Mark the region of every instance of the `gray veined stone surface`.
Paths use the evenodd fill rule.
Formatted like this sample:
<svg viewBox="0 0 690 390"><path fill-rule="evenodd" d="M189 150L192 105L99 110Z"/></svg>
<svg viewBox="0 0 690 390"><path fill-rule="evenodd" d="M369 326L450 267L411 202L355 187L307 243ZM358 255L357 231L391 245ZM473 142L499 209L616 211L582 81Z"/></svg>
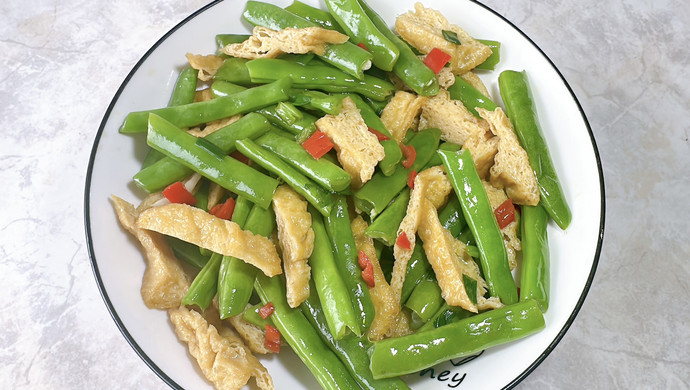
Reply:
<svg viewBox="0 0 690 390"><path fill-rule="evenodd" d="M571 328L549 357L517 389L690 389L690 241L687 237L690 230L690 51L686 42L690 32L690 9L684 1L599 0L511 2L488 0L484 3L517 25L551 58L575 92L589 120L599 147L606 183L606 233L598 270L585 304ZM0 4L0 179L4 186L0 216L0 388L25 389L67 388L72 389L166 389L166 385L144 364L120 334L101 299L89 263L83 230L83 186L90 149L100 120L120 83L143 53L170 28L202 5L205 1L64 1L36 0L30 3L10 0Z"/></svg>

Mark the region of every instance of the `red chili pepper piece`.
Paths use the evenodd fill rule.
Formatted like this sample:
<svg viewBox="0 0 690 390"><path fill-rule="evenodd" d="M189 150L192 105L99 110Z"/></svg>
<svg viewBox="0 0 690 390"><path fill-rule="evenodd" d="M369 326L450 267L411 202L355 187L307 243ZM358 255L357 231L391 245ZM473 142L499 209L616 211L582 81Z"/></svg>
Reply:
<svg viewBox="0 0 690 390"><path fill-rule="evenodd" d="M357 46L367 51L368 51L368 49L364 43L362 42L361 42L357 44Z"/></svg>
<svg viewBox="0 0 690 390"><path fill-rule="evenodd" d="M197 200L185 187L183 183L178 181L165 188L162 192L165 198L169 200L172 203L180 203L187 204L192 206L196 204Z"/></svg>
<svg viewBox="0 0 690 390"><path fill-rule="evenodd" d="M424 60L424 64L432 70L437 75L443 67L450 61L451 57L449 54L437 48L433 48L427 55Z"/></svg>
<svg viewBox="0 0 690 390"><path fill-rule="evenodd" d="M370 263L370 260L364 251L360 250L358 254L358 262L361 269L363 270L365 269L367 264Z"/></svg>
<svg viewBox="0 0 690 390"><path fill-rule="evenodd" d="M515 208L513 203L511 199L508 199L504 202L494 210L494 214L498 223L499 228L502 229L508 225L515 220Z"/></svg>
<svg viewBox="0 0 690 390"><path fill-rule="evenodd" d="M404 166L407 170L408 169L412 166L415 161L416 157L416 149L411 145L407 145L401 144L400 147L402 152L405 157L405 158L402 162L403 168Z"/></svg>
<svg viewBox="0 0 690 390"><path fill-rule="evenodd" d="M270 302L267 303L267 304L258 309L259 314L263 319L267 319L275 310L275 309L274 305Z"/></svg>
<svg viewBox="0 0 690 390"><path fill-rule="evenodd" d="M318 159L330 151L334 146L332 142L327 136L327 135L319 130L317 130L306 140L302 143L302 147L308 152L316 159Z"/></svg>
<svg viewBox="0 0 690 390"><path fill-rule="evenodd" d="M384 134L379 131L370 127L369 126L368 131L376 135L377 139L379 142L387 140L391 139L390 138Z"/></svg>
<svg viewBox="0 0 690 390"><path fill-rule="evenodd" d="M375 286L375 281L373 269L373 266L371 262L369 262L364 269L361 274L363 279L369 288L374 288Z"/></svg>
<svg viewBox="0 0 690 390"><path fill-rule="evenodd" d="M396 241L396 245L403 249L408 250L412 249L411 248L411 244L405 232L403 232L397 237Z"/></svg>
<svg viewBox="0 0 690 390"><path fill-rule="evenodd" d="M270 351L276 353L280 353L280 334L277 328L271 325L267 324L265 326L265 347Z"/></svg>
<svg viewBox="0 0 690 390"><path fill-rule="evenodd" d="M223 203L215 206L208 212L211 214L221 219L230 220L232 217L236 203L234 198L229 198Z"/></svg>
<svg viewBox="0 0 690 390"><path fill-rule="evenodd" d="M250 160L249 159L249 158L244 155L240 152L236 150L230 154L230 158L231 157L245 164L248 164Z"/></svg>
<svg viewBox="0 0 690 390"><path fill-rule="evenodd" d="M408 175L407 182L408 187L409 187L412 189L414 189L414 182L417 175L417 174L416 170L411 170Z"/></svg>

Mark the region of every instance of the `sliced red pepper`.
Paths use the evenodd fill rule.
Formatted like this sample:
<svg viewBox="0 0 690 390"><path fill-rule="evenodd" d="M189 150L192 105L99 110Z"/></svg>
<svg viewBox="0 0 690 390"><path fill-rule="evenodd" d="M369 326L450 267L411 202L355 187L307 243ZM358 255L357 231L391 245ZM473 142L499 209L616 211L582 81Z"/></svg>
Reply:
<svg viewBox="0 0 690 390"><path fill-rule="evenodd" d="M368 51L368 49L364 43L362 42L361 42L357 44L357 46L367 51Z"/></svg>
<svg viewBox="0 0 690 390"><path fill-rule="evenodd" d="M162 192L165 198L169 200L172 203L180 203L187 204L192 206L196 204L197 200L186 188L182 182L178 181L165 188Z"/></svg>
<svg viewBox="0 0 690 390"><path fill-rule="evenodd" d="M396 245L403 249L408 250L412 249L411 248L411 243L408 238L405 232L403 232L397 237L396 241Z"/></svg>
<svg viewBox="0 0 690 390"><path fill-rule="evenodd" d="M402 162L403 168L404 166L407 170L408 169L412 166L415 161L416 157L416 150L413 145L408 145L400 144L400 147L403 154L405 158Z"/></svg>
<svg viewBox="0 0 690 390"><path fill-rule="evenodd" d="M270 351L276 353L280 353L280 334L277 328L271 325L267 324L265 326L265 347Z"/></svg>
<svg viewBox="0 0 690 390"><path fill-rule="evenodd" d="M504 202L494 210L494 214L498 223L499 228L502 229L508 225L515 220L515 208L513 203L511 199L508 199Z"/></svg>
<svg viewBox="0 0 690 390"><path fill-rule="evenodd" d="M408 175L407 182L408 187L409 187L412 189L414 189L414 182L417 175L417 174L416 170L411 170Z"/></svg>
<svg viewBox="0 0 690 390"><path fill-rule="evenodd" d="M381 132L377 130L370 127L369 126L368 131L376 135L377 139L379 142L387 140L391 139L390 138Z"/></svg>
<svg viewBox="0 0 690 390"><path fill-rule="evenodd" d="M331 150L334 146L334 145L327 135L319 130L317 130L306 140L302 143L302 147L308 152L316 159L320 158Z"/></svg>
<svg viewBox="0 0 690 390"><path fill-rule="evenodd" d="M248 164L250 160L249 159L249 158L244 155L240 152L236 150L230 154L230 158L231 157L245 164Z"/></svg>
<svg viewBox="0 0 690 390"><path fill-rule="evenodd" d="M373 265L370 261L363 270L361 274L363 279L369 288L374 288L375 286L375 281L373 269Z"/></svg>
<svg viewBox="0 0 690 390"><path fill-rule="evenodd" d="M427 55L424 60L424 64L432 70L437 75L445 65L450 61L451 57L449 54L437 48L433 48Z"/></svg>
<svg viewBox="0 0 690 390"><path fill-rule="evenodd" d="M267 319L275 310L275 309L274 305L270 302L267 303L267 304L258 309L259 314L263 319Z"/></svg>
<svg viewBox="0 0 690 390"><path fill-rule="evenodd" d="M215 206L208 212L211 214L219 218L229 220L231 219L233 214L236 202L234 198L229 198L223 203Z"/></svg>

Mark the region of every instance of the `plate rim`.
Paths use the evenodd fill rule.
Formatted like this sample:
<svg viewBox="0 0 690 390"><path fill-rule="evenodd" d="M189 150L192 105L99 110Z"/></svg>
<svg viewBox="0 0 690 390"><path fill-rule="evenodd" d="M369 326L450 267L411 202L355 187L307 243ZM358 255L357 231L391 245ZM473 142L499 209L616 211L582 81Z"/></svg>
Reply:
<svg viewBox="0 0 690 390"><path fill-rule="evenodd" d="M93 142L89 157L84 187L84 207L83 212L87 249L93 273L101 296L112 318L122 335L130 346L150 369L165 383L172 388L180 390L185 390L164 372L143 350L134 339L120 318L109 297L102 280L96 258L92 235L90 212L90 202L91 184L94 164L101 138L114 106L136 72L155 50L176 31L200 14L224 0L213 0L195 11L176 24L162 36L143 54L123 80L104 113ZM581 294L576 304L565 323L548 346L544 350L526 369L506 385L502 389L512 389L534 371L556 347L565 335L579 313L591 287L601 255L605 228L606 202L603 169L599 152L590 123L576 95L562 73L549 57L534 41L512 22L490 7L477 0L466 0L478 5L504 21L530 43L544 58L559 77L568 91L582 118L588 133L595 159L598 175L600 194L600 216L597 240L592 266Z"/></svg>

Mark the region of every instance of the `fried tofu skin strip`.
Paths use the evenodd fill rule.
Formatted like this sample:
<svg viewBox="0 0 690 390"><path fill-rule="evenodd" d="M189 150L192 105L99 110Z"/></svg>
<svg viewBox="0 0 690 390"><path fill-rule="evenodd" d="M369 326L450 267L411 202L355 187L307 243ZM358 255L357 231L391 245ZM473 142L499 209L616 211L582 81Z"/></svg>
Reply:
<svg viewBox="0 0 690 390"><path fill-rule="evenodd" d="M141 289L141 295L146 306L153 309L167 309L179 307L190 285L189 279L182 268L180 263L161 234L141 229L137 227L135 222L139 214L133 205L116 196L111 197L118 218L122 226L138 240L143 248L146 262L146 267L143 277Z"/></svg>
<svg viewBox="0 0 690 390"><path fill-rule="evenodd" d="M381 120L390 132L393 139L401 143L407 131L413 126L423 106L428 99L422 96L418 96L413 93L402 91L398 91L384 108L381 115Z"/></svg>
<svg viewBox="0 0 690 390"><path fill-rule="evenodd" d="M187 53L186 57L191 67L198 70L198 76L199 80L206 81L213 79L216 73L223 63L223 58L215 55L198 55Z"/></svg>
<svg viewBox="0 0 690 390"><path fill-rule="evenodd" d="M401 15L396 19L395 28L402 38L422 53L427 54L434 48L440 49L451 56L450 65L452 72L459 75L471 70L486 60L493 53L489 47L476 40L460 27L452 24L438 11L425 7L420 3L416 3L414 12L411 11ZM445 39L443 30L452 32L456 34L461 44L452 43Z"/></svg>
<svg viewBox="0 0 690 390"><path fill-rule="evenodd" d="M531 167L527 153L521 146L509 120L503 110L499 107L492 112L481 108L476 109L480 116L488 122L491 130L498 138L498 151L494 158L494 164L490 170L490 183L499 188L504 187L507 194L515 203L534 206L538 204L540 199L539 190L535 174Z"/></svg>
<svg viewBox="0 0 690 390"><path fill-rule="evenodd" d="M365 231L368 226L362 217L360 215L352 221L351 225L353 234L358 251L362 251L368 257L372 264L374 273L374 287L369 289L372 301L375 308L375 316L367 335L370 340L375 341L383 339L395 323L400 308L396 300L392 290L385 277L376 254L373 239L365 235Z"/></svg>
<svg viewBox="0 0 690 390"><path fill-rule="evenodd" d="M339 32L318 27L294 28L286 28L278 31L259 26L255 26L251 37L241 43L229 44L222 49L223 53L233 57L250 59L263 58L274 58L286 53L305 54L311 52L318 55L324 55L326 44L341 44L346 42L350 37Z"/></svg>
<svg viewBox="0 0 690 390"><path fill-rule="evenodd" d="M291 308L297 308L310 294L309 282L311 269L307 262L312 253L314 245L314 233L311 227L311 215L307 210L307 201L287 185L281 185L276 189L273 199L273 207L276 218L278 241L282 251L287 291L287 301Z"/></svg>
<svg viewBox="0 0 690 390"><path fill-rule="evenodd" d="M438 95L428 98L422 108L419 120L419 130L430 128L437 128L441 130L441 139L448 142L463 145L467 139L474 135L483 134L490 130L486 122L474 116L460 101L451 99L448 91L441 89Z"/></svg>
<svg viewBox="0 0 690 390"><path fill-rule="evenodd" d="M355 103L349 96L342 100L342 110L337 116L327 115L316 121L316 126L331 139L337 152L337 156L344 170L349 173L352 178L353 187L357 188L371 179L376 166L385 156L385 151L375 135L369 131Z"/></svg>
<svg viewBox="0 0 690 390"><path fill-rule="evenodd" d="M154 231L177 238L226 256L235 257L255 266L268 276L274 276L282 273L280 258L274 245L268 238L243 230L236 223L216 217L201 209L183 204L169 204L148 209L142 212L136 222L138 228Z"/></svg>
<svg viewBox="0 0 690 390"><path fill-rule="evenodd" d="M411 257L415 246L416 238L416 234L419 226L422 201L425 199L430 200L435 207L439 207L446 202L448 196L452 190L452 186L443 169L439 165L423 171L414 179L414 187L411 193L406 213L398 229L397 235L405 234L410 244L410 249L403 248L396 244L394 247L394 256L395 260L391 278L391 287L395 295L396 302L400 304L402 289L407 268L407 264Z"/></svg>
<svg viewBox="0 0 690 390"><path fill-rule="evenodd" d="M187 344L189 352L196 360L204 376L219 390L237 390L246 385L252 376L256 378L257 385L263 389L273 389L273 381L265 368L251 353L239 337L232 332L225 331L222 336L216 327L210 324L197 312L184 307L169 310L169 316L179 339Z"/></svg>

